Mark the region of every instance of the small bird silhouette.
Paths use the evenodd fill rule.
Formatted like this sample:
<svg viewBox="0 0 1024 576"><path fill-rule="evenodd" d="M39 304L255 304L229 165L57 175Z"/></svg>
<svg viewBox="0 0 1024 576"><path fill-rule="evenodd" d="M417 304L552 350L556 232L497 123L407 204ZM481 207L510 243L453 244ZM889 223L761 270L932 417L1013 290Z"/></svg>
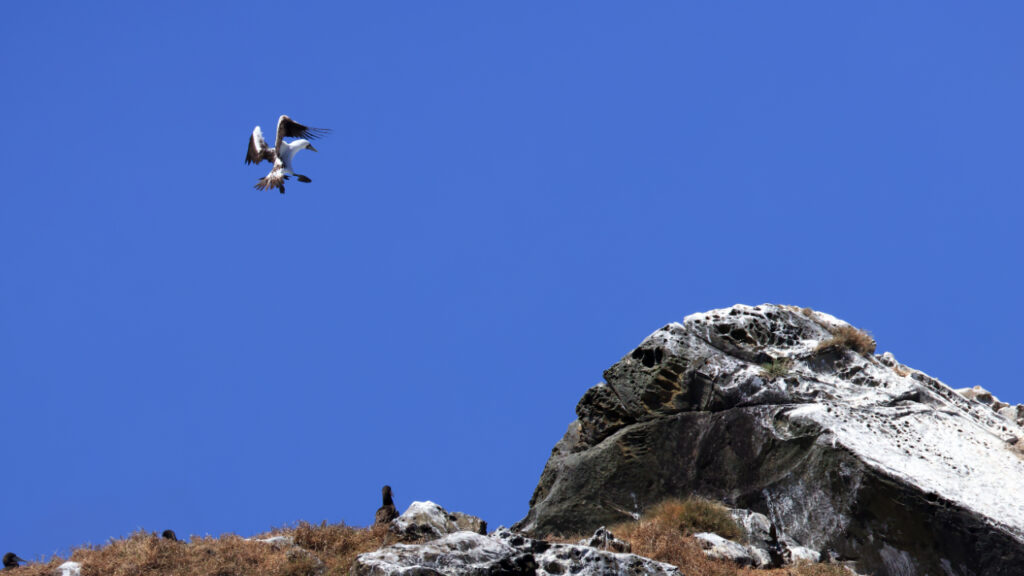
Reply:
<svg viewBox="0 0 1024 576"><path fill-rule="evenodd" d="M175 533L173 530L167 529L162 532L161 536L165 539L173 541L178 541Z"/></svg>
<svg viewBox="0 0 1024 576"><path fill-rule="evenodd" d="M389 485L385 485L382 489L383 505L376 511L375 520L375 524L385 524L398 517L399 515L392 499L392 490Z"/></svg>
<svg viewBox="0 0 1024 576"><path fill-rule="evenodd" d="M3 563L4 569L12 568L16 568L19 566L19 562L27 563L28 561L20 558L12 552L7 552L3 557Z"/></svg>

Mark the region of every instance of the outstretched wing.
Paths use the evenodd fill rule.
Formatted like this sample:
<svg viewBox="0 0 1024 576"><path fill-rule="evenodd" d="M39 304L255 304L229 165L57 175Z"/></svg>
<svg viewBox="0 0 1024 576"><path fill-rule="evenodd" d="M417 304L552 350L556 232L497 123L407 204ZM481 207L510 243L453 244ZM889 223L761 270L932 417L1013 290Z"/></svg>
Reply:
<svg viewBox="0 0 1024 576"><path fill-rule="evenodd" d="M283 137L298 138L303 138L309 140L316 139L330 133L330 129L317 128L305 126L293 121L286 115L282 115L279 119L277 129L275 145L279 150Z"/></svg>
<svg viewBox="0 0 1024 576"><path fill-rule="evenodd" d="M269 148L263 136L261 129L258 125L253 131L250 140L247 155L245 161L246 164L257 164L264 160L272 162L275 160L274 152Z"/></svg>

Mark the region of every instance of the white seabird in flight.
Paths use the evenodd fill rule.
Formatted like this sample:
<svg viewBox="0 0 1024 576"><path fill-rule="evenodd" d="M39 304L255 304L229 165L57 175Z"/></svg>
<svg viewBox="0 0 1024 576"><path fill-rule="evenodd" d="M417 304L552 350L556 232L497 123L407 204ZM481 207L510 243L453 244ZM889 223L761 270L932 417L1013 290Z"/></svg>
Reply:
<svg viewBox="0 0 1024 576"><path fill-rule="evenodd" d="M260 127L256 126L252 133L245 162L249 164L258 164L265 159L274 165L267 176L259 180L255 188L262 190L278 188L281 194L285 192L284 181L289 179L289 175L294 175L301 182L307 183L311 181L307 176L293 173L292 163L297 152L303 149L316 150L307 139L317 139L329 133L329 129L314 128L305 126L292 121L287 115L281 115L277 125L275 147L269 148L264 138ZM283 137L300 138L291 142L284 142Z"/></svg>

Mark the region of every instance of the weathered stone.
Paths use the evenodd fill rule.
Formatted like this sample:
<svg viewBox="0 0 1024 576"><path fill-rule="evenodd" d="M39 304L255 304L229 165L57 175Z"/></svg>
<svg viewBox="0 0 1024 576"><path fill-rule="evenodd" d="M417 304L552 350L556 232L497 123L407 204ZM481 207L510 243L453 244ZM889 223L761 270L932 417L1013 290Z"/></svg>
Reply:
<svg viewBox="0 0 1024 576"><path fill-rule="evenodd" d="M753 511L741 509L730 509L729 512L738 525L743 531L743 540L758 547L767 549L768 545L772 542L771 531L771 523L767 516Z"/></svg>
<svg viewBox="0 0 1024 576"><path fill-rule="evenodd" d="M468 531L482 534L486 534L486 522L477 517L459 512L450 513L436 503L427 502L413 502L402 515L392 521L389 526L389 530L407 540L438 538L445 535L461 531Z"/></svg>
<svg viewBox="0 0 1024 576"><path fill-rule="evenodd" d="M350 572L353 576L483 576L554 575L599 576L615 575L628 576L682 576L674 566L630 554L616 553L581 545L553 544L502 529L489 536L468 532L457 532L423 544L396 544L371 553L359 555Z"/></svg>
<svg viewBox="0 0 1024 576"><path fill-rule="evenodd" d="M805 547L797 546L793 546L789 548L791 558L791 562L796 563L804 562L811 563L818 563L821 558L820 553Z"/></svg>
<svg viewBox="0 0 1024 576"><path fill-rule="evenodd" d="M628 519L664 499L695 494L766 515L789 550L801 546L856 565L858 571L883 576L926 574L949 576L1017 574L1024 559L1024 462L1012 443L1024 430L991 407L965 398L934 378L897 362L890 353L870 357L836 345L821 345L847 324L827 314L784 306L765 305L756 307L741 306L694 315L660 329L605 373L605 384L585 394L576 410L579 418L556 445L531 500L529 513L516 527L533 535L581 533ZM788 375L762 379L761 363L788 358Z"/></svg>
<svg viewBox="0 0 1024 576"><path fill-rule="evenodd" d="M479 575L495 573L500 569L508 569L510 574L532 574L536 567L536 563L531 554L521 552L499 540L471 532L456 532L424 544L396 544L371 553L359 555L350 572L353 576L426 575ZM512 570L516 566L520 570Z"/></svg>
<svg viewBox="0 0 1024 576"><path fill-rule="evenodd" d="M1020 404L1012 406L1009 405L999 410L998 413L1007 420L1019 426L1024 425L1024 405Z"/></svg>
<svg viewBox="0 0 1024 576"><path fill-rule="evenodd" d="M782 550L776 551L780 556L779 562L772 562L772 551L781 544L772 535L771 522L765 515L742 509L730 509L729 511L738 525L743 531L742 541L747 544L755 561L755 566L761 568L782 566L785 562L781 559Z"/></svg>
<svg viewBox="0 0 1024 576"><path fill-rule="evenodd" d="M1008 421L1018 426L1024 426L1024 405L1019 404L1013 405L1001 401L981 386L973 386L975 387L957 389L956 392L965 398L969 399L989 407L995 412ZM1015 444L1021 436L1011 433L1007 433L1004 437L1008 444Z"/></svg>
<svg viewBox="0 0 1024 576"><path fill-rule="evenodd" d="M617 538L603 526L596 530L593 536L588 539L581 540L578 544L595 548L601 550L610 550L614 552L625 553L631 553L631 544Z"/></svg>
<svg viewBox="0 0 1024 576"><path fill-rule="evenodd" d="M716 534L703 532L694 534L694 537L698 542L706 555L712 558L730 561L741 566L757 566L758 562L750 548L722 537Z"/></svg>

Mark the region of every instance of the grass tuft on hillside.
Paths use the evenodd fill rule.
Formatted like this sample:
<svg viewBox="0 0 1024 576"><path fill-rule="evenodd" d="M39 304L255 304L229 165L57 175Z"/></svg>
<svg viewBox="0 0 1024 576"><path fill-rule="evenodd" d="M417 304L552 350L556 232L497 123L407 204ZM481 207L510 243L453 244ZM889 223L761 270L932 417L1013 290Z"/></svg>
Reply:
<svg viewBox="0 0 1024 576"><path fill-rule="evenodd" d="M848 325L843 325L834 329L832 338L820 342L815 351L820 351L832 348L839 348L852 350L864 356L869 356L875 352L876 347L876 343L869 333Z"/></svg>
<svg viewBox="0 0 1024 576"><path fill-rule="evenodd" d="M692 534L700 532L712 532L735 541L742 541L743 532L724 506L716 502L697 498L667 500L651 508L638 520L612 526L608 529L617 537L630 543L633 553L677 566L685 576L850 576L849 572L842 566L827 564L801 564L770 570L737 567L733 562L708 558Z"/></svg>
<svg viewBox="0 0 1024 576"><path fill-rule="evenodd" d="M193 536L189 542L165 540L150 532L138 531L123 539L113 539L105 546L88 546L74 549L70 558L54 558L45 563L32 564L7 571L12 576L53 576L58 566L68 559L82 563L82 576L225 576L257 574L261 576L310 576L319 573L322 563L324 576L341 576L347 574L357 554L379 549L387 540L386 527L359 528L325 522L318 525L301 522L294 528L281 528L260 536L291 536L302 549L274 545L229 534L218 538Z"/></svg>

